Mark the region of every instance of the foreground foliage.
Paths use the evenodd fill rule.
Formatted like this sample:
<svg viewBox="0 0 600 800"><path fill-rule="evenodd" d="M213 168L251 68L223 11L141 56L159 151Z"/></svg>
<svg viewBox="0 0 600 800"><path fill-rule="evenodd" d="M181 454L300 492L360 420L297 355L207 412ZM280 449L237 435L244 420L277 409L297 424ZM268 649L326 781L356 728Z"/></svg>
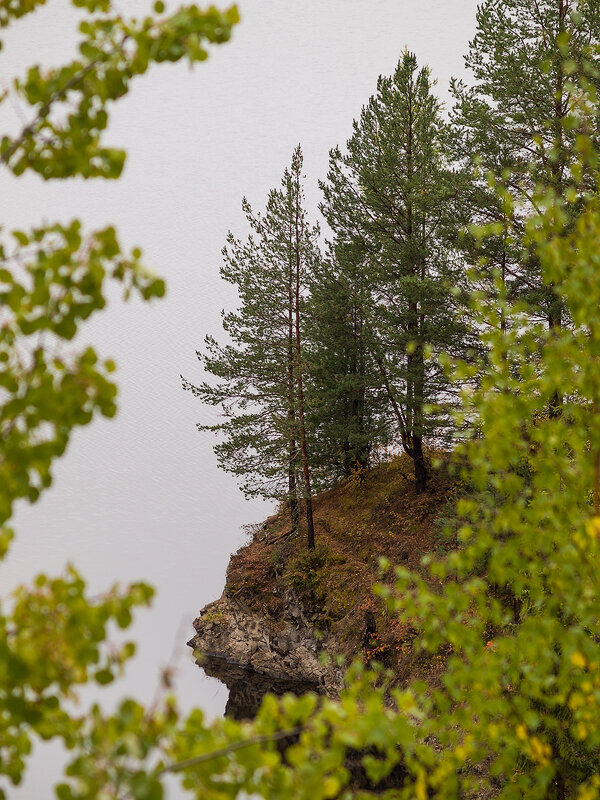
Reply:
<svg viewBox="0 0 600 800"><path fill-rule="evenodd" d="M532 326L527 305L509 302L501 272L493 272L497 300L492 308L483 296L474 298L489 355L483 364L458 367L459 381L468 386L475 370L482 374L476 390L464 394L464 413L479 434L464 450L478 500L459 504L461 547L428 566L443 587L437 592L420 576L398 568L396 586L378 589L394 613L419 629L418 646L431 653L450 653L441 685L387 690L383 675L354 666L339 701L306 697L267 698L253 724L222 720L208 724L198 710L181 719L173 700L165 697L149 709L125 699L115 713L75 713L71 702L78 686L91 680L108 684L134 650L131 644L112 652L105 643L108 624L129 625L133 607L148 602L152 592L143 585L95 599L86 596L84 581L73 571L58 580L40 577L33 588L19 590L0 619L0 788L21 781L34 739L59 739L71 750L65 778L55 791L61 800L161 799L168 774L179 774L189 797L331 798L372 796L393 771L396 784L385 791L388 798L459 798L485 793L506 798L596 798L600 793L600 670L598 564L600 544L600 260L600 205L596 191L579 180L595 163L593 139L576 135L577 160L569 167L576 192L540 194L525 234L545 284L567 308L572 326ZM49 483L52 459L63 452L73 428L114 409L114 388L93 351L63 351L83 320L103 305L103 281L108 274L148 296L162 293L162 285L141 270L138 252L123 257L111 228L83 240L77 223L15 234L2 256L2 438L0 510L6 523L16 498L35 499ZM170 17L129 24L114 12L108 0L77 0L90 16L82 27L81 61L45 75L34 68L20 89L37 116L18 138L2 140L0 158L16 174L29 167L46 178L73 175L118 177L123 155L101 147L106 102L122 96L131 80L153 61L205 58L202 41L225 41L236 15L185 9ZM0 25L34 10L39 2L2 3ZM368 788L359 790L350 782L349 757L360 759ZM71 91L75 111L62 117L58 109ZM562 122L573 131L582 117L576 109ZM582 92L583 109L597 108L597 97Z"/></svg>

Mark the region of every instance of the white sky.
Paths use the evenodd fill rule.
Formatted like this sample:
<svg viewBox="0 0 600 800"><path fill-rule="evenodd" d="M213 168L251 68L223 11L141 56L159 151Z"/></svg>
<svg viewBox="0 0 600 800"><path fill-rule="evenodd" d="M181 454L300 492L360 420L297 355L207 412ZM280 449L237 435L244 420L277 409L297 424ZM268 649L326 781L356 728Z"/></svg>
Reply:
<svg viewBox="0 0 600 800"><path fill-rule="evenodd" d="M180 390L179 373L198 380L199 367L194 354L207 332L219 335L219 310L233 298L219 278L220 253L228 228L243 232L242 195L259 209L269 189L277 185L298 141L304 149L308 202L315 214L319 198L316 180L325 176L329 148L348 139L352 121L375 88L377 75L391 73L405 46L432 69L441 97L446 100L449 76L462 76L462 56L474 31L476 0L241 0L242 21L229 44L213 50L209 61L191 71L186 65L154 67L115 108L107 141L126 148L130 155L121 181L45 183L30 174L17 180L0 173L0 221L7 228L79 216L90 228L115 222L125 245L141 244L149 264L168 279L168 299L148 307L115 305L83 333L119 365L120 413L115 421L100 421L76 434L65 458L55 468L55 485L37 506L20 508L16 521L18 539L0 573L3 590L41 571L58 572L71 560L90 579L94 592L117 580L148 579L160 592L153 611L144 614L134 630L142 651L123 688L108 691L109 698L126 690L148 699L156 685L159 668L169 660L176 637L182 653L198 608L220 595L229 554L242 543L241 524L262 518L269 507L246 503L231 477L217 471L209 437L196 432L195 423L208 417L198 401ZM46 7L6 32L0 60L0 78L4 84L34 61L54 65L72 55L77 16L65 0L50 0ZM226 695L217 682L205 679L183 654L180 659L179 684L186 705L200 703L211 713L221 713ZM21 797L51 797L49 760L43 756ZM13 129L18 122L15 109L7 104L0 111L1 130ZM151 6L138 0L119 0L121 11L134 14Z"/></svg>

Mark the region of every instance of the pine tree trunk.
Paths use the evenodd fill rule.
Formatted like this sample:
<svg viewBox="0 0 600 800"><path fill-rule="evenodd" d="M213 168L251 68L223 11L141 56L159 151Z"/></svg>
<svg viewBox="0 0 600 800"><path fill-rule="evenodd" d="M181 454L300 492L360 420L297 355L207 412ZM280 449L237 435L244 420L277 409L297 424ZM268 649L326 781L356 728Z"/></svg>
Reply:
<svg viewBox="0 0 600 800"><path fill-rule="evenodd" d="M413 299L409 304L408 334L414 349L407 357L407 395L406 414L408 422L407 434L410 446L407 452L413 461L415 477L415 490L417 494L423 493L426 487L428 476L423 450L423 429L424 425L423 412L425 381L425 374L423 344L421 340L422 320L419 325L419 304ZM407 143L407 172L410 182L413 177L413 117L412 98L409 98L409 121ZM414 249L418 245L418 220L413 219L415 215L412 200L407 203L407 238ZM424 278L424 265L420 260L412 265L413 277Z"/></svg>
<svg viewBox="0 0 600 800"><path fill-rule="evenodd" d="M300 323L300 293L301 267L299 205L299 183L296 182L295 187L296 195L294 199L295 245L295 335L297 404L302 467L304 480L304 489L306 508L307 532L307 544L309 550L314 550L315 542L310 471L308 462L307 441L306 436L303 379L303 368Z"/></svg>
<svg viewBox="0 0 600 800"><path fill-rule="evenodd" d="M425 367L423 345L421 341L421 332L423 325L423 318L419 316L418 303L411 303L410 310L409 334L414 342L415 350L407 356L407 384L410 378L411 392L410 401L411 407L409 436L411 443L409 454L413 461L415 476L415 490L418 495L425 491L428 479L428 472L423 451L424 413Z"/></svg>
<svg viewBox="0 0 600 800"><path fill-rule="evenodd" d="M422 346L419 345L414 353L409 356L409 370L413 370L411 428L409 435L411 445L407 452L413 461L415 476L415 490L418 495L425 491L428 479L428 472L423 451L423 429L424 425L423 404L424 372L424 362Z"/></svg>
<svg viewBox="0 0 600 800"><path fill-rule="evenodd" d="M294 271L292 253L290 248L288 263L288 357L287 372L288 394L288 425L289 447L288 480L288 493L292 532L296 532L299 524L299 510L297 493L296 472L297 451L296 440L295 378L294 361ZM289 235L290 243L292 236L291 225Z"/></svg>
<svg viewBox="0 0 600 800"><path fill-rule="evenodd" d="M347 435L343 441L342 447L343 453L343 473L345 478L349 478L352 472L353 462L351 448L351 444ZM343 408L343 418L347 426L351 423L351 403L348 402L347 393L344 397Z"/></svg>
<svg viewBox="0 0 600 800"><path fill-rule="evenodd" d="M290 464L288 476L289 482L288 490L291 528L291 532L294 533L298 530L299 520L299 509L297 495L296 480L295 469L293 465L293 460L296 456L295 445L294 448L290 447Z"/></svg>
<svg viewBox="0 0 600 800"><path fill-rule="evenodd" d="M353 312L355 374L359 380L359 385L354 394L354 406L353 411L355 418L361 443L356 455L356 461L360 468L364 468L368 467L369 455L368 446L362 443L366 441L364 422L365 410L365 365L364 352L361 339L362 333L362 321L359 311L355 305Z"/></svg>
<svg viewBox="0 0 600 800"><path fill-rule="evenodd" d="M555 68L554 129L555 140L554 145L555 154L551 167L553 185L553 189L559 196L563 196L564 144L564 131L563 126L564 114L563 105L565 77L563 71L563 59L562 55L556 59ZM554 284L550 284L550 302L548 312L548 322L549 330L559 332L562 326L562 300L556 292ZM558 391L553 394L548 407L549 417L554 418L560 416L563 402L562 394ZM559 0L558 9L559 20L558 33L562 34L565 30L567 10L564 0Z"/></svg>
<svg viewBox="0 0 600 800"><path fill-rule="evenodd" d="M416 494L421 494L426 490L428 479L428 472L424 456L422 442L422 438L414 435L413 440L413 452L412 456L414 465L415 479L415 488Z"/></svg>
<svg viewBox="0 0 600 800"><path fill-rule="evenodd" d="M345 393L344 410L344 418L347 431L353 429L357 422L356 391L355 381L357 372L356 341L355 331L353 327L351 347L346 367L347 375L351 376L351 380L349 386ZM356 454L353 450L351 443L347 435L344 442L344 474L346 478L350 477L356 465Z"/></svg>
<svg viewBox="0 0 600 800"><path fill-rule="evenodd" d="M556 800L566 800L567 794L563 771L559 768L556 775L555 780L555 788L556 792L555 794Z"/></svg>
<svg viewBox="0 0 600 800"><path fill-rule="evenodd" d="M304 480L304 488L306 507L307 531L307 539L308 549L312 550L315 546L314 525L313 518L311 485L310 472L308 461L306 433L304 415L304 401L303 384L301 370L302 365L299 324L299 313L297 310L296 315L296 329L297 343L296 347L297 359L298 414L300 434L301 457Z"/></svg>
<svg viewBox="0 0 600 800"><path fill-rule="evenodd" d="M562 323L562 318L560 305L560 301L557 297L553 308L551 307L548 323L550 331L554 331L559 334ZM548 413L550 418L556 418L560 416L562 412L563 398L562 393L557 390L551 397L548 408Z"/></svg>
<svg viewBox="0 0 600 800"><path fill-rule="evenodd" d="M297 452L295 436L292 432L290 435L289 450L288 477L288 492L290 515L292 532L297 531L299 522L299 513L296 478L296 466ZM295 414L293 405L288 412L288 422L290 426L290 430L293 431L295 424Z"/></svg>
<svg viewBox="0 0 600 800"><path fill-rule="evenodd" d="M315 546L314 523L313 519L312 500L310 472L308 463L306 437L303 415L303 400L302 381L300 377L298 382L299 396L299 410L300 430L301 444L302 464L304 481L307 527L307 541L308 549L312 550Z"/></svg>

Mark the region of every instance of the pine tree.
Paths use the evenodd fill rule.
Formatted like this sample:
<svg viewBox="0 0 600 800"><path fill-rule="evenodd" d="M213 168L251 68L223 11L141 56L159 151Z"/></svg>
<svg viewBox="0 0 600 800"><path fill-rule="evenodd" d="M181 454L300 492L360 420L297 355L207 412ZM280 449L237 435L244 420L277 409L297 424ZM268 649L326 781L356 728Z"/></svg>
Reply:
<svg viewBox="0 0 600 800"><path fill-rule="evenodd" d="M494 223L498 235L486 238L484 251L490 275L495 268L511 297L526 300L534 319L544 319L551 329L564 323L565 307L553 287L543 285L540 266L534 248L527 246L524 237L526 220L541 209L543 196L551 192L555 202L568 202L570 215L576 215L581 191L595 188L594 170L587 159L584 180L577 173L582 163L579 158L583 133L587 142L597 138L597 112L581 104L582 93L591 85L600 86L599 61L595 50L600 42L600 2L596 0L485 0L477 10L477 30L464 60L473 77L472 85L453 82L456 157L474 169L475 177L464 197L476 223ZM488 187L490 174L497 186ZM506 203L497 191L502 186Z"/></svg>
<svg viewBox="0 0 600 800"><path fill-rule="evenodd" d="M373 451L388 444L388 425L385 416L385 400L380 390L374 365L365 340L364 308L367 302L368 290L364 275L354 270L351 246L345 254L341 247L321 263L312 283L308 319L309 329L310 421L314 471L325 486L369 466Z"/></svg>
<svg viewBox="0 0 600 800"><path fill-rule="evenodd" d="M468 346L469 333L457 317L459 312L452 290L461 283L461 267L454 261L450 240L456 235L455 182L444 158L445 127L440 118L439 102L433 95L429 69L418 70L415 56L405 51L392 78L379 77L377 93L362 110L344 154L337 148L331 151L328 179L321 185L326 199L321 209L334 233L334 250L350 248L358 258L353 269L365 273L370 288L361 310L364 324L364 341L377 372L380 387L387 394L390 411L399 431L402 446L414 462L416 491L424 491L428 475L424 449L425 442L440 442L451 426L446 411L426 413L425 407L433 402L445 405L452 399L449 385L436 359L431 357L445 350L458 351Z"/></svg>
<svg viewBox="0 0 600 800"><path fill-rule="evenodd" d="M301 183L303 158L299 145L293 155L291 169L284 174L285 196L288 214L289 252L289 269L293 310L295 396L302 471L304 484L304 496L306 508L307 534L308 549L314 549L315 545L311 482L306 427L306 409L304 383L306 367L303 338L304 329L303 322L304 293L309 277L320 257L316 244L319 229L311 229L307 222L306 214L303 207L304 197Z"/></svg>
<svg viewBox="0 0 600 800"><path fill-rule="evenodd" d="M288 500L293 531L298 527L298 497L303 496L306 504L309 547L314 547L314 527L312 517L310 470L305 420L303 316L306 279L320 258L317 242L318 229L308 224L303 205L302 178L302 154L299 146L294 153L291 167L285 171L280 188L270 191L264 213L256 213L244 198L243 209L252 232L245 242L229 234L223 253L222 277L237 288L241 304L235 312L223 313L223 328L230 342L221 346L212 336L206 336L206 352L197 354L206 371L218 379L213 384L205 381L196 386L183 378L183 386L207 403L221 409L224 420L215 424L198 426L200 430L209 430L222 435L215 449L220 467L242 478L242 489L246 494Z"/></svg>

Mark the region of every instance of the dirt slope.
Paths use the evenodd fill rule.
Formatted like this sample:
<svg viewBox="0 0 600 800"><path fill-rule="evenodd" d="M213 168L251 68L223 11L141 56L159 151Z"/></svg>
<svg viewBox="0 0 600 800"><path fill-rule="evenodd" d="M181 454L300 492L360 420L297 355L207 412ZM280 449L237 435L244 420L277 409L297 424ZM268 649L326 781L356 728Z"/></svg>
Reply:
<svg viewBox="0 0 600 800"><path fill-rule="evenodd" d="M417 497L410 479L410 461L400 456L313 498L317 546L313 553L307 550L303 528L291 535L289 514L285 508L254 530L252 541L233 556L229 565L225 593L227 598L244 603L253 612L266 618L272 626L285 616L282 604L289 601L291 589L316 628L337 644L337 651L349 659L361 652L368 658L377 658L404 680L415 673L415 663L408 665L404 658L411 632L387 614L382 602L372 594L372 585L381 579L379 560L382 555L392 562L418 571L422 555L449 545L443 533L443 521L456 490L456 480L450 477L445 465L433 473L428 490Z"/></svg>

